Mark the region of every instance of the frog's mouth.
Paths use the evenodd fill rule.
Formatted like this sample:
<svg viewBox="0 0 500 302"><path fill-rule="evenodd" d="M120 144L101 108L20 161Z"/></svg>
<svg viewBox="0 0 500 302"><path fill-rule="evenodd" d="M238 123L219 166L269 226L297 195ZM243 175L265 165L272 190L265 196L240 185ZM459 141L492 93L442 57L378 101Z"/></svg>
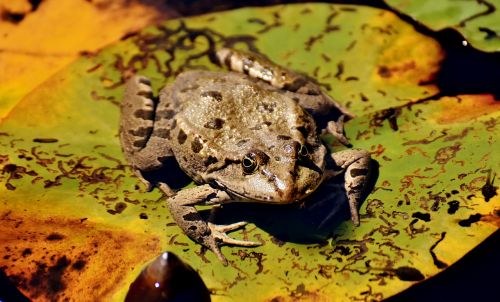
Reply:
<svg viewBox="0 0 500 302"><path fill-rule="evenodd" d="M299 190L296 188L285 190L280 189L279 185L275 185L273 191L267 194L263 193L251 193L244 191L243 192L239 191L232 190L231 188L219 184L217 185L220 189L225 191L232 197L232 201L239 202L252 202L274 204L285 204L297 202L303 199L315 191L321 182L302 188Z"/></svg>

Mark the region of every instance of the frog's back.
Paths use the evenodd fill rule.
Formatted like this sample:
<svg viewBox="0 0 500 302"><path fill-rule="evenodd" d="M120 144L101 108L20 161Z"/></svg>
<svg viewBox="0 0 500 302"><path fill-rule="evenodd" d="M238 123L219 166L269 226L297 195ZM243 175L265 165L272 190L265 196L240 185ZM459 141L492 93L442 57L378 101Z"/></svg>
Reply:
<svg viewBox="0 0 500 302"><path fill-rule="evenodd" d="M315 125L312 117L307 114L290 95L278 89L240 73L228 72L190 71L179 75L175 82L163 90L160 95L160 105L175 110L176 129L172 133L172 149L180 165L191 177L196 178L196 173L189 173L191 169L201 173L207 167L207 163L212 162L222 154L227 159L239 159L251 149L271 150L284 140L289 140L304 144L307 134L315 131Z"/></svg>

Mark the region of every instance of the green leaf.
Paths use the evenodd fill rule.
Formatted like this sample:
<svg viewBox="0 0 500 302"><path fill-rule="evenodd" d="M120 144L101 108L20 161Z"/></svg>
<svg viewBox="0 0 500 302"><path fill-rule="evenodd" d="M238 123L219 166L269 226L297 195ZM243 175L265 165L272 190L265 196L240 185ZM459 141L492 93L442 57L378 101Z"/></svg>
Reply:
<svg viewBox="0 0 500 302"><path fill-rule="evenodd" d="M488 52L495 52L500 51L500 23L498 22L500 15L498 9L500 5L500 1L496 0L482 1L427 0L414 1L396 0L386 0L385 2L394 9L410 16L436 32L445 28L453 28L460 32L471 45L480 50Z"/></svg>
<svg viewBox="0 0 500 302"><path fill-rule="evenodd" d="M499 201L494 184L489 184L500 163L493 150L498 150L499 106L490 95L467 95L413 103L438 92L434 85L419 85L434 76L443 55L437 42L417 32L390 12L372 8L346 5L302 4L264 8L250 8L168 22L156 28L149 28L93 56L79 60L53 77L15 107L0 126L0 265L26 295L36 300L88 299L123 300L129 286L145 264L165 250L174 252L197 270L213 293L213 301L295 299L320 301L339 300L379 300L397 293L422 279L432 276L453 263L498 228ZM136 73L151 77L155 92L184 70L199 68L219 70L208 58L214 42L215 47L230 46L257 51L277 62L315 77L334 98L351 109L358 116L346 125L347 134L355 147L369 150L379 165L375 187L361 208L361 227L355 227L348 221L342 222L347 212L340 179L328 184L301 207L275 207L239 204L228 205L218 214L221 220L245 219L253 223L233 236L263 242L262 246L254 248L226 247L221 249L231 263L225 268L211 252L204 252L175 225L158 190L147 192L126 164L120 149L118 134L119 109L125 80ZM484 191L491 197L486 203Z"/></svg>

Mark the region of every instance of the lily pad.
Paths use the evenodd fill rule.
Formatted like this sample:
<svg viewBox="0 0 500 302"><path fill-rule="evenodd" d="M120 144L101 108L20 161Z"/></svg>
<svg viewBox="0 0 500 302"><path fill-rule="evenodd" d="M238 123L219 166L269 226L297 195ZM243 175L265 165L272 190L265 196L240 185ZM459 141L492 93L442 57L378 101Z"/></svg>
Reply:
<svg viewBox="0 0 500 302"><path fill-rule="evenodd" d="M0 266L27 296L35 300L123 300L130 285L146 263L165 250L174 252L198 271L212 293L213 301L254 300L270 301L315 300L380 300L434 275L453 263L498 228L500 205L492 179L500 164L494 150L498 150L499 104L489 95L466 95L414 103L439 92L434 85L420 85L433 77L443 56L439 43L419 33L390 12L373 8L348 5L303 4L263 8L250 8L172 21L145 30L91 57L80 59L51 78L16 106L0 125ZM355 147L369 150L378 164L378 178L371 193L361 207L361 227L355 227L348 221L343 222L347 213L339 180L329 183L301 207L271 207L234 204L222 209L221 221L244 218L253 223L233 236L263 242L262 246L254 248L224 247L223 251L231 265L224 267L211 252L204 251L175 225L158 190L147 192L126 164L120 149L118 137L119 108L125 80L137 73L149 76L156 92L184 69L221 69L210 60L213 47L230 46L259 52L282 64L315 77L336 100L350 108L357 116L347 124L347 134Z"/></svg>
<svg viewBox="0 0 500 302"><path fill-rule="evenodd" d="M159 3L145 3L138 1L120 0L88 1L68 0L63 2L15 0L16 1L1 1L0 9L0 71L0 121L23 98L46 79L79 57L87 53L92 53L117 40L126 34L157 23L173 16L173 12ZM78 12L78 18L75 18L75 12Z"/></svg>
<svg viewBox="0 0 500 302"><path fill-rule="evenodd" d="M500 17L499 9L500 7L500 0L482 1L426 0L416 1L394 0L385 0L386 3L398 11L410 16L436 32L445 28L453 28L459 31L466 39L464 47L468 42L474 47L483 51L490 52L495 52L500 51L500 24L498 21Z"/></svg>

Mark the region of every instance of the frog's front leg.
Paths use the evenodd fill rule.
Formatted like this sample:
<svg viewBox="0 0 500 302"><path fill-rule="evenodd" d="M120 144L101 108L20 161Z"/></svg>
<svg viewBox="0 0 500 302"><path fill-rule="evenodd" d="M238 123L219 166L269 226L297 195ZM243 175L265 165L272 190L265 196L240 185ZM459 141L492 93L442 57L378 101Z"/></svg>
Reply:
<svg viewBox="0 0 500 302"><path fill-rule="evenodd" d="M219 245L226 244L245 246L257 246L261 243L232 239L225 233L239 228L247 224L246 222L240 222L228 225L216 225L210 222L204 221L194 206L197 205L211 205L220 204L231 200L231 198L226 192L210 187L210 185L203 185L197 187L180 191L172 197L168 198L167 203L171 213L175 221L190 238L206 247L214 252L220 260L226 265L227 261L223 254L221 253Z"/></svg>
<svg viewBox="0 0 500 302"><path fill-rule="evenodd" d="M146 77L136 76L129 80L126 85L125 95L121 107L120 134L120 139L125 156L139 178L148 186L148 191L152 188L151 184L143 177L142 172L156 170L163 166L162 159L173 155L171 151L168 147L168 140L165 139L165 129L169 129L170 125L160 125L166 121L156 116L157 109L162 105L156 103L151 89L150 82ZM173 190L169 190L169 195L173 194ZM163 184L166 191L168 186Z"/></svg>
<svg viewBox="0 0 500 302"><path fill-rule="evenodd" d="M360 149L350 149L330 154L335 164L339 169L337 174L343 171L345 172L345 188L348 199L352 221L355 225L359 225L359 215L358 208L368 181L369 173L369 168L371 157L367 151Z"/></svg>
<svg viewBox="0 0 500 302"><path fill-rule="evenodd" d="M341 114L351 118L355 116L349 110L334 100L327 94L310 78L302 74L293 71L277 64L265 57L261 55L229 48L223 48L217 51L216 56L221 65L226 65L229 69L247 74L251 77L259 79L266 82L275 87L289 92L298 95L298 101L301 106L306 109L320 115L326 115L334 110L338 110Z"/></svg>

